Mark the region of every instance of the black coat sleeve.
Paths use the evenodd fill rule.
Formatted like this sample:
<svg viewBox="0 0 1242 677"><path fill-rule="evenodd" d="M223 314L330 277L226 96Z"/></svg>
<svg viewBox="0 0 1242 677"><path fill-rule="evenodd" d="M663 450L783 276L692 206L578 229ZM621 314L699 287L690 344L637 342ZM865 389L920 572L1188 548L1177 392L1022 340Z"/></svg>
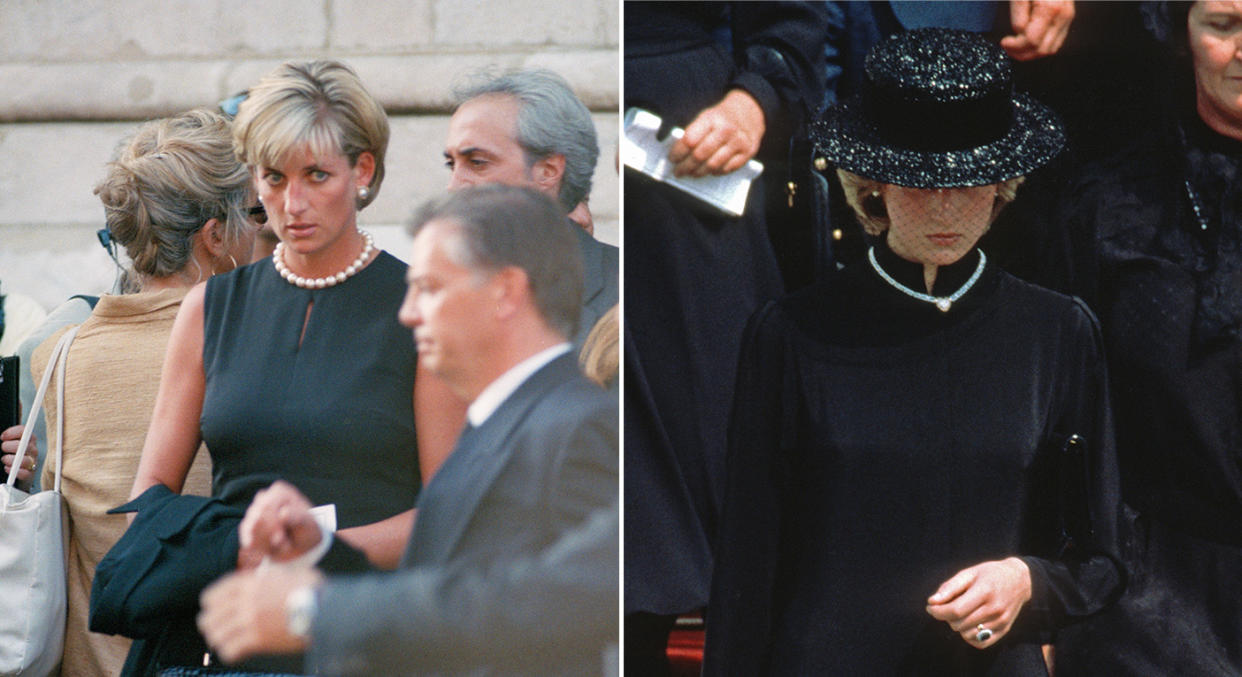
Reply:
<svg viewBox="0 0 1242 677"><path fill-rule="evenodd" d="M1050 641L1055 629L1098 612L1118 598L1124 589L1126 574L1119 555L1120 523L1120 492L1109 402L1107 373L1098 322L1082 301L1076 301L1067 316L1061 346L1054 407L1046 438L1052 463L1044 485L1036 489L1056 499L1047 505L1051 513L1035 523L1048 532L1033 540L1042 544L1041 550L1023 558L1032 573L1032 598L1019 616L1015 632L1034 634L1038 641Z"/></svg>
<svg viewBox="0 0 1242 677"><path fill-rule="evenodd" d="M774 590L784 509L782 501L789 474L788 445L782 439L782 414L792 378L785 360L784 342L775 305L769 304L752 316L743 341L729 435L725 499L720 530L716 540L716 557L708 612L704 675L762 675L769 650Z"/></svg>
<svg viewBox="0 0 1242 677"><path fill-rule="evenodd" d="M331 614L349 614L351 621L348 632L330 623L316 623L310 655L319 673L344 675L454 673L481 666L531 675L577 655L598 656L605 644L616 643L618 611L617 587L618 567L619 511L615 505L594 510L586 521L566 531L550 546L496 563L462 562L448 566L422 566L372 576L332 579L320 592L320 608Z"/></svg>
<svg viewBox="0 0 1242 677"><path fill-rule="evenodd" d="M824 3L802 2L745 2L730 4L734 57L738 70L730 85L750 92L763 110L766 124L765 147L782 150L789 136L812 118L822 105L827 78L825 49L831 20ZM769 139L776 140L781 146L769 146Z"/></svg>

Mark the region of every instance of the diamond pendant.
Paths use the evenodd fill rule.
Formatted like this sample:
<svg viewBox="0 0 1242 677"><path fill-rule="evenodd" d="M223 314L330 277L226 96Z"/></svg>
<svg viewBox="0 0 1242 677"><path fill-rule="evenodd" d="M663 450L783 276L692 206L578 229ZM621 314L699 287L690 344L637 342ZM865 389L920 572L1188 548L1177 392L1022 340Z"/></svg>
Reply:
<svg viewBox="0 0 1242 677"><path fill-rule="evenodd" d="M942 312L949 312L952 302L951 300L943 298L935 300L936 307Z"/></svg>

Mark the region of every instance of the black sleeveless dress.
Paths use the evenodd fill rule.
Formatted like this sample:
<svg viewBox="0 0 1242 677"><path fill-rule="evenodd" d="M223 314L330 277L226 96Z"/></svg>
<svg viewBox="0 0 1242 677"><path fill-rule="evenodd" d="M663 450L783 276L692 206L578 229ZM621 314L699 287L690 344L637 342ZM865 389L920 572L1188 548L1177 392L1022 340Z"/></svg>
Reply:
<svg viewBox="0 0 1242 677"><path fill-rule="evenodd" d="M338 529L375 522L412 508L421 485L412 407L416 352L409 330L397 323L397 311L405 292L405 264L383 251L370 265L342 284L327 289L306 290L285 282L268 259L210 280L206 287L203 356L206 386L200 426L213 464L213 494L231 505L246 507L256 492L280 478L292 483L315 504L336 504Z"/></svg>
<svg viewBox="0 0 1242 677"><path fill-rule="evenodd" d="M335 504L338 529L376 522L414 507L421 485L412 406L416 353L410 332L397 322L397 312L405 291L405 265L383 251L371 264L342 284L323 290L306 290L287 283L276 272L270 258L210 279L205 287L203 360L206 383L200 426L213 463L213 496L239 511L237 518L217 517L218 523L239 518L256 493L280 478L292 483L316 505ZM191 615L172 613L158 635L136 639L121 675L156 675L169 666L199 666L207 649ZM237 668L280 673L302 672L303 655L255 657ZM236 536L204 554L205 566L236 561ZM331 573L339 569L326 559L319 566Z"/></svg>

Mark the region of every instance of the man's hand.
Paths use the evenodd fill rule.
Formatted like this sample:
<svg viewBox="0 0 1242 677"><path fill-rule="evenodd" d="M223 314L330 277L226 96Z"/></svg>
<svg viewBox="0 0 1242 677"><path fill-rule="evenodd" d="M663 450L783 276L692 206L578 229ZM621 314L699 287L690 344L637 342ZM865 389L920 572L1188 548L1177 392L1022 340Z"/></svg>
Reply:
<svg viewBox="0 0 1242 677"><path fill-rule="evenodd" d="M1024 61L1037 59L1055 54L1063 45L1075 14L1074 0L1010 0L1011 23L1014 34L1001 39L1000 45L1015 60Z"/></svg>
<svg viewBox="0 0 1242 677"><path fill-rule="evenodd" d="M320 587L324 579L318 570L306 567L271 566L227 575L211 585L200 595L201 610L197 618L198 626L209 646L225 661L231 663L259 654L286 654L304 651L309 643L307 639L289 634L285 608L290 593L304 586Z"/></svg>
<svg viewBox="0 0 1242 677"><path fill-rule="evenodd" d="M257 493L239 527L240 547L238 557L238 569L254 568L266 557L277 562L288 561L306 553L319 543L322 536L320 529L311 513L311 503L292 485L283 481L277 481L268 488Z"/></svg>
<svg viewBox="0 0 1242 677"><path fill-rule="evenodd" d="M971 646L982 649L995 644L1008 632L1023 606L1031 598L1031 581L1029 567L1020 559L1012 557L1001 561L986 562L962 570L943 583L928 600L926 610L932 617L945 622Z"/></svg>
<svg viewBox="0 0 1242 677"><path fill-rule="evenodd" d="M757 153L766 128L764 114L757 101L748 92L734 88L717 104L704 110L685 128L683 137L670 147L669 158L675 164L674 175L701 177L711 174L720 175L729 173L740 168Z"/></svg>

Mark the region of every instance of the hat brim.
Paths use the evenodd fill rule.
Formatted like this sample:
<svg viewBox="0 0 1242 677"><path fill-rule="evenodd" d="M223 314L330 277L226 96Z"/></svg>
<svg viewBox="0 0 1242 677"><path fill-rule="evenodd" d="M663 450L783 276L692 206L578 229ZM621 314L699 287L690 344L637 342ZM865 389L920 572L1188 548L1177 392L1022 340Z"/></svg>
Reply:
<svg viewBox="0 0 1242 677"><path fill-rule="evenodd" d="M881 182L915 188L947 188L994 184L1025 174L1045 164L1059 153L1065 144L1065 133L1058 116L1049 108L1025 94L1013 96L1013 115L1009 130L998 140L978 147L937 152L914 150L892 146L884 140L879 129L862 114L862 105L857 99L842 103L827 110L813 126L812 134L818 153L838 168Z"/></svg>

